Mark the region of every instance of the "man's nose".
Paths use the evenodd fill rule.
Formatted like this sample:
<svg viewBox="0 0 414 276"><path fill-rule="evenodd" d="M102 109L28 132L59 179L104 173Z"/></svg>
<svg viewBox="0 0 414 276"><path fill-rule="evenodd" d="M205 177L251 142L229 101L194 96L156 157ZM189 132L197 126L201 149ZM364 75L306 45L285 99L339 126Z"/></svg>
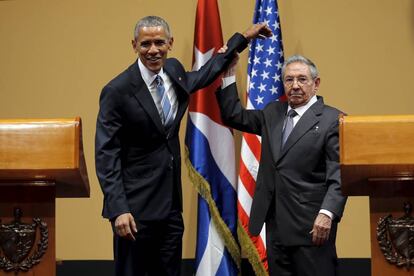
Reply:
<svg viewBox="0 0 414 276"><path fill-rule="evenodd" d="M152 43L150 47L148 52L154 54L154 53L158 53L158 49L159 50L157 46L153 43Z"/></svg>
<svg viewBox="0 0 414 276"><path fill-rule="evenodd" d="M299 81L295 78L293 81L292 88L295 89L299 89L300 88Z"/></svg>

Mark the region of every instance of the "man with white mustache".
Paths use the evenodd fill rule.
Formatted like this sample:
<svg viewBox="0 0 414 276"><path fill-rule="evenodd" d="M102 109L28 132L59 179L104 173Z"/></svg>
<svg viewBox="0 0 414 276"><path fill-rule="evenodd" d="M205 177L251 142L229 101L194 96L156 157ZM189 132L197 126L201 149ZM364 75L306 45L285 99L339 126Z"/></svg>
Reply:
<svg viewBox="0 0 414 276"><path fill-rule="evenodd" d="M266 221L266 246L270 276L337 276L337 259L335 243L337 224L341 219L346 201L341 191L339 159L338 124L339 110L324 104L322 97L316 95L320 84L320 78L315 64L304 56L295 55L287 59L282 68L282 78L287 102L278 101L270 103L262 110L246 110L241 105L235 83L234 68L236 61L226 72L223 79L222 89L216 94L224 123L230 127L261 136L262 144L260 162L255 191L250 213L249 230L252 235L259 235Z"/></svg>
<svg viewBox="0 0 414 276"><path fill-rule="evenodd" d="M100 108L97 120L95 147L96 171L104 196L103 216L111 221L114 233L114 252L116 276L163 275L180 275L182 248L182 237L184 229L182 216L181 165L179 134L180 123L188 105L189 94L212 83L231 62L235 53L243 50L251 39L271 36L271 31L266 24L255 24L242 34L236 33L227 43L227 51L216 55L196 72L186 72L182 64L174 58L166 58L174 42L168 23L160 17L148 16L139 20L135 27L132 47L138 55L138 60L104 87L100 96Z"/></svg>

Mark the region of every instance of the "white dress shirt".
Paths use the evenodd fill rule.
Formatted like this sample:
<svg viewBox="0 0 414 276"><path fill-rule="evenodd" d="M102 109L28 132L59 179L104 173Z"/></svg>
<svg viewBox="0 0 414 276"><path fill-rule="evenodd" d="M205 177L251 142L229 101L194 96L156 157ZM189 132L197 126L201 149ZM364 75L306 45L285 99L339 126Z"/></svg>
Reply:
<svg viewBox="0 0 414 276"><path fill-rule="evenodd" d="M170 101L172 110L172 119L175 119L178 108L178 103L176 93L174 89L174 86L169 77L163 70L163 68L161 68L160 72L157 74L147 69L140 59L138 59L138 64L141 75L147 87L150 92L156 106L161 119L163 115L163 111L161 103L161 99L157 92L155 79L158 74L162 78L164 87L168 97Z"/></svg>

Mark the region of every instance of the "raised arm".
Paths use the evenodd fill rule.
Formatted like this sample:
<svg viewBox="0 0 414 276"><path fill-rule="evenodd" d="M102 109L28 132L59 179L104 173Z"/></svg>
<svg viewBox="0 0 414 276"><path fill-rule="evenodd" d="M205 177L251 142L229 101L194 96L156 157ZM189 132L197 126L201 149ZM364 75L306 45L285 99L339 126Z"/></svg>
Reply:
<svg viewBox="0 0 414 276"><path fill-rule="evenodd" d="M220 74L224 72L236 55L244 50L252 39L258 38L263 39L272 35L270 28L264 23L259 23L251 26L242 34L236 33L229 39L226 45L226 51L220 52L207 61L203 66L196 71L190 72L187 73L186 84L190 93L207 86L215 80Z"/></svg>
<svg viewBox="0 0 414 276"><path fill-rule="evenodd" d="M238 59L238 55L224 73L221 89L217 90L216 96L219 106L223 122L228 126L241 131L261 135L261 131L263 123L263 115L261 110L246 110L242 105L239 98L236 84L235 73L235 69Z"/></svg>

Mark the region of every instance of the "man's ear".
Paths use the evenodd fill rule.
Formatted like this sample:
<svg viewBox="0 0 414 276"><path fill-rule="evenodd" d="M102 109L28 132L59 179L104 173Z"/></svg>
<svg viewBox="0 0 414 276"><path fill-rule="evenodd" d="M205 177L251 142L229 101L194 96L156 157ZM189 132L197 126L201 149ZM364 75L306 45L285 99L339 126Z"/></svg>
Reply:
<svg viewBox="0 0 414 276"><path fill-rule="evenodd" d="M320 77L317 77L315 80L315 87L314 92L316 93L319 89L320 84L321 80Z"/></svg>
<svg viewBox="0 0 414 276"><path fill-rule="evenodd" d="M137 53L138 49L137 51L137 43L135 39L134 39L130 41L132 42L131 43L135 53Z"/></svg>
<svg viewBox="0 0 414 276"><path fill-rule="evenodd" d="M172 36L169 40L168 45L168 50L172 50L173 42L174 42L174 38Z"/></svg>

